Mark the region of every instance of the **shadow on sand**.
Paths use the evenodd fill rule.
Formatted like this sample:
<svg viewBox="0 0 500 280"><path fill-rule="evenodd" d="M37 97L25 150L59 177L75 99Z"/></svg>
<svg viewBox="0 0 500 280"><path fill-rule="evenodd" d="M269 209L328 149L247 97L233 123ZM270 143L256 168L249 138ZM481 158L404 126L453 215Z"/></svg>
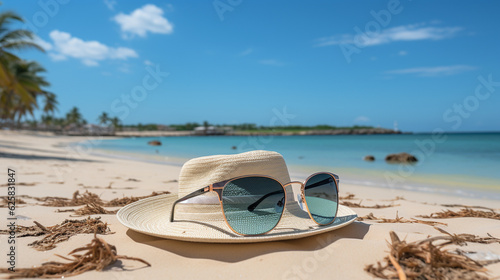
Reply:
<svg viewBox="0 0 500 280"><path fill-rule="evenodd" d="M330 245L340 239L363 239L369 229L370 225L362 222L355 222L342 228L313 236L289 240L254 243L205 243L181 241L160 238L140 233L129 229L126 234L134 241L174 253L183 257L209 259L231 263L238 262L258 256L276 252L287 251L312 251L319 250Z"/></svg>

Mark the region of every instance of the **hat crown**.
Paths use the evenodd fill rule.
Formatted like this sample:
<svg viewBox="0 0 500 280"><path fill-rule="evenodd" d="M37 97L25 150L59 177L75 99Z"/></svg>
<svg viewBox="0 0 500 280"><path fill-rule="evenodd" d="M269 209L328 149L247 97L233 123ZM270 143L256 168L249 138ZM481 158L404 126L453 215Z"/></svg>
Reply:
<svg viewBox="0 0 500 280"><path fill-rule="evenodd" d="M276 179L281 183L284 184L290 181L289 173L286 164L282 155L276 152L259 150L237 154L208 156L191 159L184 164L181 170L179 178L179 185L178 196L182 197L190 193L214 183L220 182L241 176L250 175L263 175L272 177Z"/></svg>

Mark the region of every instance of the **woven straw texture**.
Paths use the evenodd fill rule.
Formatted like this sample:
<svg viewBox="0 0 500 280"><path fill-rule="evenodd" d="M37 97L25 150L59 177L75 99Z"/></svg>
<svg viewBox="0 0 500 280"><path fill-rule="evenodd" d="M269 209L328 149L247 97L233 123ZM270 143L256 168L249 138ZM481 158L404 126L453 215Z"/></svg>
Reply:
<svg viewBox="0 0 500 280"><path fill-rule="evenodd" d="M274 178L284 184L290 181L288 170L283 158L278 152L264 151L252 151L233 155L220 155L195 158L188 161L182 167L179 178L179 187L178 196L182 197L194 191L214 183L220 182L244 175L266 175Z"/></svg>
<svg viewBox="0 0 500 280"><path fill-rule="evenodd" d="M172 204L178 198L174 193L146 198L123 207L117 214L119 221L130 229L150 235L166 238L185 241L219 243L246 243L293 239L305 237L337 229L353 222L357 216L353 210L343 205L339 205L337 217L332 224L325 226L319 226L312 221L306 212L302 211L295 201L288 202L282 218L276 228L266 234L257 236L240 236L231 231L224 220L220 205L214 204L210 205L204 204L177 204L175 214L175 221L171 224L170 217Z"/></svg>

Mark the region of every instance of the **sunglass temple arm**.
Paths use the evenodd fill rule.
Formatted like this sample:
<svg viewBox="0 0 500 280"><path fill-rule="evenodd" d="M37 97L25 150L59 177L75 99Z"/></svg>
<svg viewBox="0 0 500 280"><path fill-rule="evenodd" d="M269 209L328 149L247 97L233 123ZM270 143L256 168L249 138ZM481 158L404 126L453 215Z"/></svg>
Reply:
<svg viewBox="0 0 500 280"><path fill-rule="evenodd" d="M174 213L176 204L178 203L189 199L203 194L212 190L212 185L208 186L207 186L193 192L175 201L172 206L171 215L170 221L173 222L174 220Z"/></svg>

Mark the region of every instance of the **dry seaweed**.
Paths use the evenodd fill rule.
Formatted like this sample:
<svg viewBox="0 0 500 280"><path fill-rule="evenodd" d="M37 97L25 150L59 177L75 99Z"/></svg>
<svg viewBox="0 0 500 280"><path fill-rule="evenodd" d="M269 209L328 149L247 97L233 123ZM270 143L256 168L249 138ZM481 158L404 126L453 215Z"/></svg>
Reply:
<svg viewBox="0 0 500 280"><path fill-rule="evenodd" d="M18 197L16 197L15 202L17 204L26 204L26 202L20 198ZM7 197L3 196L1 198L3 203L8 204L9 201Z"/></svg>
<svg viewBox="0 0 500 280"><path fill-rule="evenodd" d="M441 212L433 213L430 215L421 215L418 217L427 218L446 218L469 217L476 217L494 219L500 220L500 214L493 211L488 211L474 210L470 208L464 208L457 212L449 210L444 210Z"/></svg>
<svg viewBox="0 0 500 280"><path fill-rule="evenodd" d="M485 244L496 243L500 243L500 239L494 237L489 234L488 233L488 237L481 237L471 234L464 233L462 234L452 234L440 228L436 227L435 228L435 229L449 236L449 242L450 242L457 245L466 245L466 242L480 243ZM443 237L439 238L442 239L446 239Z"/></svg>
<svg viewBox="0 0 500 280"><path fill-rule="evenodd" d="M81 195L79 191L75 191L71 199L60 197L51 197L33 198L39 201L44 202L43 206L63 207L72 206L79 206L94 203L101 205L103 204L103 202L98 195L87 191Z"/></svg>
<svg viewBox="0 0 500 280"><path fill-rule="evenodd" d="M99 217L97 218L92 218L88 218L83 220L66 220L59 225L52 226L47 228L45 237L40 240L35 241L27 245L32 246L38 250L42 251L49 250L55 248L57 243L63 242L67 240L71 237L77 234L87 234L91 233L104 234L111 234L110 230L106 223L102 222Z"/></svg>
<svg viewBox="0 0 500 280"><path fill-rule="evenodd" d="M341 196L338 198L341 200L349 200L356 199L355 196L355 194L349 193L347 193L347 195L343 197Z"/></svg>
<svg viewBox="0 0 500 280"><path fill-rule="evenodd" d="M357 217L358 222L359 221L370 220L379 220L380 218L375 217L373 213L369 213L368 215Z"/></svg>
<svg viewBox="0 0 500 280"><path fill-rule="evenodd" d="M358 221L369 220L376 220L378 224L379 223L417 223L429 225L434 226L440 224L440 225L444 225L446 226L447 224L439 222L431 221L427 221L415 219L414 218L410 219L411 220L401 217L398 216L398 213L396 213L396 218L394 219L380 218L375 217L372 212L367 215L362 217L358 217Z"/></svg>
<svg viewBox="0 0 500 280"><path fill-rule="evenodd" d="M167 191L161 192L154 192L150 195L137 197L132 196L130 197L117 198L112 200L108 202L102 200L97 194L90 192L86 191L82 194L79 193L79 191L74 191L72 199L61 197L55 197L51 196L47 197L28 197L38 201L43 202L42 206L63 207L75 206L90 205L92 204L107 207L124 206L130 203L137 201L141 199L159 195L163 194L167 194L171 193ZM59 212L67 212L70 210L59 210Z"/></svg>
<svg viewBox="0 0 500 280"><path fill-rule="evenodd" d="M163 181L163 183L175 183L179 181L175 179L174 179L173 180Z"/></svg>
<svg viewBox="0 0 500 280"><path fill-rule="evenodd" d="M471 206L460 204L441 204L441 206L446 207L458 207L469 208L484 209L492 211L496 210L495 209L483 206Z"/></svg>
<svg viewBox="0 0 500 280"><path fill-rule="evenodd" d="M110 182L107 187L99 186L94 186L86 185L83 184L81 183L77 185L80 186L86 189L134 189L134 187L112 187L113 183L114 182Z"/></svg>
<svg viewBox="0 0 500 280"><path fill-rule="evenodd" d="M139 182L140 182L140 180L133 178L129 178L125 181Z"/></svg>
<svg viewBox="0 0 500 280"><path fill-rule="evenodd" d="M152 192L152 194L150 195L138 197L132 197L134 196L129 197L117 198L110 201L104 204L106 206L124 206L128 204L132 203L141 199L155 196L164 194L168 194L171 192L165 191L163 192Z"/></svg>
<svg viewBox="0 0 500 280"><path fill-rule="evenodd" d="M16 182L16 186L34 186L40 183L37 182L32 182L28 183L24 182ZM0 187L3 187L12 186L7 183L8 184L1 184Z"/></svg>
<svg viewBox="0 0 500 280"><path fill-rule="evenodd" d="M450 235L433 237L419 241L408 243L399 239L395 232L391 231L390 234L391 239L389 255L384 258L386 264L382 265L379 261L376 265L371 264L365 267L365 271L377 277L385 279L392 279L396 278L403 279L488 279L486 276L479 273L484 273L486 270L481 264L463 255L457 254L444 249L445 245L455 244L456 239Z"/></svg>
<svg viewBox="0 0 500 280"><path fill-rule="evenodd" d="M0 208L3 208L8 207L9 203L9 201L7 197L3 196L2 195L1 200ZM26 204L26 201L25 201L17 196L15 199L15 204L17 205L22 204Z"/></svg>
<svg viewBox="0 0 500 280"><path fill-rule="evenodd" d="M357 203L346 201L340 201L340 205L341 204L345 206L357 208L371 208L375 209L388 208L397 206L401 206L399 204L395 205L394 204L386 205L380 205L378 204L370 206L362 205L361 204L362 201L361 201Z"/></svg>
<svg viewBox="0 0 500 280"><path fill-rule="evenodd" d="M38 236L43 235L47 233L46 228L40 224L38 222L34 221L35 225L33 226L27 226L29 227L18 225L16 227L16 237L20 238L21 237L34 236ZM9 230L0 230L0 234L9 234Z"/></svg>
<svg viewBox="0 0 500 280"><path fill-rule="evenodd" d="M0 268L0 273L8 273L8 279L25 278L63 278L78 275L91 270L101 271L108 266L112 264L119 259L127 259L141 262L148 266L152 265L145 260L138 258L130 257L122 255L117 255L117 250L115 246L108 243L94 234L94 237L90 244L73 250L68 254L71 258L64 257L59 255L56 255L70 262L64 263L55 261L43 263L41 266L30 268L16 268L14 273L5 268Z"/></svg>
<svg viewBox="0 0 500 280"><path fill-rule="evenodd" d="M53 197L48 197L47 202L43 206L53 206L57 205L68 206L81 205L82 202L88 201L85 206L79 209L59 209L56 211L60 213L67 212L75 212L75 216L83 216L97 214L116 214L117 210L107 210L102 207L113 207L124 206L130 203L137 201L141 199L159 195L164 194L168 194L168 191L164 192L154 192L150 195L138 197L129 197L117 198L110 201L106 202L100 199L96 194L92 193L86 191L83 195L80 195L77 190L74 194L72 199ZM43 201L42 199L39 200Z"/></svg>
<svg viewBox="0 0 500 280"><path fill-rule="evenodd" d="M407 200L402 196L397 196L393 199L383 200L386 201L394 201L403 200Z"/></svg>
<svg viewBox="0 0 500 280"><path fill-rule="evenodd" d="M104 209L103 207L94 203L91 203L79 209L75 210L75 215L79 216L83 216L97 214L116 214L117 212L117 210L112 211Z"/></svg>
<svg viewBox="0 0 500 280"><path fill-rule="evenodd" d="M77 210L73 209L57 209L56 212L59 213L71 212L75 212Z"/></svg>
<svg viewBox="0 0 500 280"><path fill-rule="evenodd" d="M46 227L35 221L34 220L35 226L26 227L24 226L17 226L16 231L17 237L38 236L45 236L41 239L28 244L38 250L43 251L52 249L56 247L56 244L67 240L73 236L79 234L87 234L91 233L104 234L111 234L110 230L106 223L102 222L99 217L95 218L89 218L81 220L66 220L62 223L57 225ZM1 230L0 233L7 234L9 230Z"/></svg>

